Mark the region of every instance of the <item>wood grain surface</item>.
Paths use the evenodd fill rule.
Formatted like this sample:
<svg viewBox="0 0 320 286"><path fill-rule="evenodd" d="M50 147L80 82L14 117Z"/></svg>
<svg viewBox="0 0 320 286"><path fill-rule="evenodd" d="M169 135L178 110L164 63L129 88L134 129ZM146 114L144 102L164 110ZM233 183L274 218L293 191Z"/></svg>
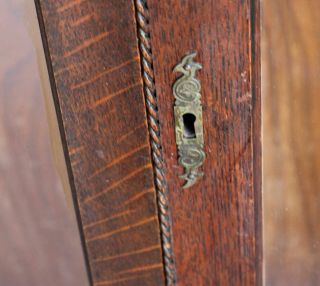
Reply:
<svg viewBox="0 0 320 286"><path fill-rule="evenodd" d="M49 131L44 99L45 89L41 88L40 80L42 76L38 68L44 58L39 29L34 4L28 0L0 1L0 33L3 38L0 47L0 230L0 285L7 286L68 286L72 285L83 286L88 285L88 281L77 227L73 212L68 209L62 187L61 181L56 171L49 139ZM48 81L47 74L43 78L42 84ZM41 48L40 53L36 53L37 46ZM60 149L56 149L57 155Z"/></svg>
<svg viewBox="0 0 320 286"><path fill-rule="evenodd" d="M38 0L37 5L47 59L65 151L77 211L89 268L93 285L164 285L164 279L159 227L148 129L147 124L137 39L134 4L126 0L94 1Z"/></svg>
<svg viewBox="0 0 320 286"><path fill-rule="evenodd" d="M194 1L163 1L149 0L152 45L163 149L173 224L174 250L178 285L261 285L261 229L260 146L259 39L259 1L251 1L200 0ZM183 170L178 164L174 125L172 85L177 77L172 70L185 54L197 51L196 61L202 64L203 68L198 73L198 78L201 82L206 160L203 170L205 175L198 184L189 189L182 190L183 181L178 178Z"/></svg>
<svg viewBox="0 0 320 286"><path fill-rule="evenodd" d="M266 285L278 286L287 285L298 286L303 285L307 286L320 285L320 222L319 193L320 179L319 175L320 165L320 114L319 110L320 102L319 92L320 88L320 25L319 20L320 2L316 0L285 0L281 1L273 0L264 1L263 46L263 108L264 118L263 122L264 190L264 221L266 280Z"/></svg>
<svg viewBox="0 0 320 286"><path fill-rule="evenodd" d="M160 1L148 0L156 87L158 99L166 179L169 187L173 226L174 250L177 271L178 285L260 285L261 275L260 139L259 46L259 1L244 1L240 2L220 0L200 1ZM158 218L142 83L133 1L69 1L38 0L37 4L54 96L62 133L76 207L92 281L94 285L164 285L164 279ZM202 84L206 162L204 167L205 177L196 187L183 191L178 175L183 170L178 166L174 133L172 85L175 79L171 69L185 54L193 51L198 51L197 60L204 66L198 77Z"/></svg>

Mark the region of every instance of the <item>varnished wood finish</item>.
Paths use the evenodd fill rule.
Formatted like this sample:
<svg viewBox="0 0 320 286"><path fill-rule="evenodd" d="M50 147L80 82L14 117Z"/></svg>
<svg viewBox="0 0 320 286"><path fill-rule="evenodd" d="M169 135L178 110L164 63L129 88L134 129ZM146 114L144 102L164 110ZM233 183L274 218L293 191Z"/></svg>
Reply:
<svg viewBox="0 0 320 286"><path fill-rule="evenodd" d="M81 230L92 283L97 286L110 285L164 285L164 279L160 238L149 136L147 125L136 30L134 3L126 0L92 1L38 0L37 4L54 96L65 146L65 151Z"/></svg>
<svg viewBox="0 0 320 286"><path fill-rule="evenodd" d="M44 90L40 86L48 81L46 73L41 85L41 75L38 68L41 61L45 64L38 23L36 16L34 4L28 0L12 0L8 1L0 1L0 33L5 38L0 45L0 230L0 285L7 286L68 286L72 285L83 286L89 286L75 218L72 210L68 209L62 187L61 181L56 171L49 139L48 125L44 99ZM39 46L41 52L37 54L34 45Z"/></svg>
<svg viewBox="0 0 320 286"><path fill-rule="evenodd" d="M266 286L280 286L285 285L298 286L302 285L307 286L320 285L320 221L319 195L320 181L319 177L320 163L320 114L319 110L320 102L319 92L320 88L320 24L319 20L320 2L316 0L285 0L281 1L273 0L264 1L263 46L263 108L264 118L263 122L264 166L264 220L266 280Z"/></svg>
<svg viewBox="0 0 320 286"><path fill-rule="evenodd" d="M154 66L155 85L159 106L158 115L160 119L162 148L165 165L164 179L168 186L171 211L175 261L178 285L261 285L260 115L259 62L259 1L235 1L217 0L163 1L149 0L147 16L150 24L146 29L151 35L153 65L143 62L150 75ZM164 280L160 236L150 146L142 84L137 34L144 25L142 19L137 26L133 1L86 1L38 0L38 10L52 83L76 205L92 282L96 285L164 285ZM205 175L196 186L182 191L182 182L178 176L183 170L178 166L174 129L172 85L176 78L171 69L185 54L194 51L199 52L196 60L204 66L198 74L202 87L205 146L207 157L203 170ZM153 80L147 77L145 84Z"/></svg>
<svg viewBox="0 0 320 286"><path fill-rule="evenodd" d="M255 213L254 217L255 223L255 238L254 242L255 244L256 258L255 265L256 285L263 285L264 281L263 256L263 207L262 168L262 113L261 106L262 102L261 95L261 12L262 14L260 0L251 0L251 12L250 16L251 24L251 68L252 106L252 118L253 162L253 180Z"/></svg>
<svg viewBox="0 0 320 286"><path fill-rule="evenodd" d="M159 107L162 140L173 225L174 250L178 285L261 285L261 240L261 226L260 163L259 159L260 145L260 125L259 60L259 40L255 38L259 33L259 1L226 1L222 0L174 1L163 1L149 0L152 45L154 60L155 78ZM196 61L201 63L203 68L198 74L202 88L202 97L206 160L203 170L205 175L193 188L182 190L183 181L178 178L183 170L178 164L174 128L172 85L177 77L172 70L184 55L194 51L198 53Z"/></svg>

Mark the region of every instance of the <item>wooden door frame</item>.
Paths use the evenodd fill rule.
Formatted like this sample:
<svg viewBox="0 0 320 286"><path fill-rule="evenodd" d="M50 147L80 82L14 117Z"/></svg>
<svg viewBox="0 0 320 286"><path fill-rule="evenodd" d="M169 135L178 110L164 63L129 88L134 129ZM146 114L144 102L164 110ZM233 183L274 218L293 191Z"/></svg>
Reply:
<svg viewBox="0 0 320 286"><path fill-rule="evenodd" d="M170 158L168 151L175 147L172 130L171 105L168 110L168 90L171 86L168 81L173 64L178 58L159 56L165 44L176 43L176 50L183 50L175 37L170 38L170 32L178 31L184 16L176 14L173 20L170 12L179 6L178 2L170 7L167 2L137 0L97 1L35 0L54 100L84 253L91 285L110 285L106 283L127 283L131 285L179 285L179 276L190 263L175 259L174 239L177 247L183 243L178 235L179 218L171 215L170 205L175 201L178 181L173 177L172 169L174 157ZM247 157L242 160L248 170L240 166L240 174L247 174L243 191L236 182L234 188L227 182L233 195L242 194L246 199L231 202L231 197L222 195L224 190L215 190L221 197L221 207L240 205L243 217L236 223L250 225L246 231L249 239L240 240L233 250L224 251L223 241L217 242L215 253L207 253L217 260L222 268L229 267L229 257L235 263L227 273L218 273L218 268L213 268L214 283L227 283L232 280L233 285L262 285L261 127L260 64L260 2L256 0L246 0L242 4L228 3L223 0L210 0L204 8L203 1L189 0L190 11L188 16L196 22L200 21L198 11L207 7L213 14L214 6L222 8L214 11L216 17L206 16L213 26L218 24L228 32L232 43L236 43L237 34L243 35L240 45L250 47L242 53L236 52L234 56L239 65L244 61L245 73L234 77L235 83L248 92L239 101L240 108L229 116L244 117L249 126L246 150ZM229 123L222 123L213 128L209 125L204 128L216 134L225 132L227 153L237 145L242 146L234 134L223 130ZM216 45L225 46L222 32L217 32L218 38L214 40L209 32L201 36ZM130 207L120 210L114 206L115 202L122 206L135 199L139 204L139 211ZM230 214L226 218L226 229L233 229L234 215ZM226 89L226 97L232 103L237 95ZM124 114L130 126L126 129L118 114ZM202 75L201 80L205 83L213 80L213 73L207 73L209 80ZM201 60L208 61L213 66L217 63L203 54ZM234 71L222 73L221 78L228 77L233 78ZM161 34L161 30L168 23L168 35ZM112 249L125 250L105 257ZM99 227L88 230L88 226L102 222ZM213 231L219 234L222 230L216 224ZM242 24L234 28L234 17ZM222 170L226 167L218 162L215 166ZM122 182L130 179L130 184L121 186ZM206 277L201 277L199 283L206 283ZM212 94L216 104L220 104L219 99ZM237 49L232 45L230 55ZM112 195L104 195L114 188ZM216 158L207 159L214 164ZM231 14L223 15L229 8ZM191 265L195 270L200 265ZM142 194L136 191L142 187ZM136 192L131 193L130 185ZM219 107L211 112L219 112ZM126 262L120 260L127 256ZM176 204L173 211L180 207ZM108 221L108 226L102 223Z"/></svg>

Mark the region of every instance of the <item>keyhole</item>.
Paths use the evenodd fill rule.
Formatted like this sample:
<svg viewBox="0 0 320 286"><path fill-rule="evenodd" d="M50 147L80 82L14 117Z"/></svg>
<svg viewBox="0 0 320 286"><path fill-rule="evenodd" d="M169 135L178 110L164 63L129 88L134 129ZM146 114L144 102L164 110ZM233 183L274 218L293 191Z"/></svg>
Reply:
<svg viewBox="0 0 320 286"><path fill-rule="evenodd" d="M196 116L195 115L190 113L187 113L183 115L183 122L184 126L183 133L184 138L188 139L195 138L196 138L195 127Z"/></svg>

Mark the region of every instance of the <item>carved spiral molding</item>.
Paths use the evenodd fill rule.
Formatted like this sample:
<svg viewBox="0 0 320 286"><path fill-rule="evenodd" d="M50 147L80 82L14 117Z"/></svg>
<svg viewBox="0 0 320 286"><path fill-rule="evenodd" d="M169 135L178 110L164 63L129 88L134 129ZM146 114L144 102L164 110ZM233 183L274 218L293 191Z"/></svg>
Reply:
<svg viewBox="0 0 320 286"><path fill-rule="evenodd" d="M155 86L151 47L149 21L149 13L147 4L145 0L135 0L137 24L137 29L139 41L139 48L141 57L142 73L144 85L144 93L146 101L147 114L151 145L154 172L160 223L162 245L166 283L169 286L175 285L176 277L173 255L171 228L171 221L169 212L168 193L164 174L162 150L160 139L160 128L158 112L156 91Z"/></svg>

